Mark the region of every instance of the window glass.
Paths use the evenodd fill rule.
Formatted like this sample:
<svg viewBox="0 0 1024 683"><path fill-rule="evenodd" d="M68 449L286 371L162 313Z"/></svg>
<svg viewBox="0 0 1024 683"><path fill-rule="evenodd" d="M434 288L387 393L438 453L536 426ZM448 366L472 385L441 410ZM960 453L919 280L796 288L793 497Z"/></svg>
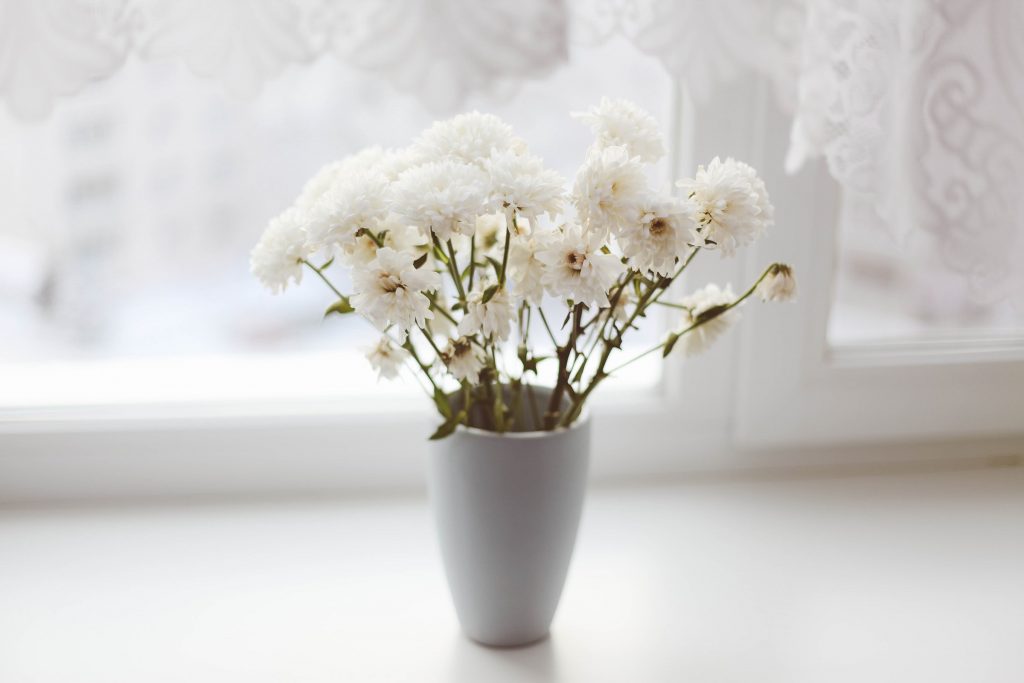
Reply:
<svg viewBox="0 0 1024 683"><path fill-rule="evenodd" d="M828 329L829 343L834 346L849 346L863 343L1024 337L1024 310L1019 293L986 285L985 272L972 273L956 266L955 254L950 255L939 237L920 230L907 230L900 234L869 219L864 208L847 202L841 213L834 298Z"/></svg>
<svg viewBox="0 0 1024 683"><path fill-rule="evenodd" d="M0 319L0 361L6 375L0 405L124 399L275 395L324 395L361 390L377 382L357 350L374 336L369 325L357 317L321 318L331 295L307 272L302 286L273 297L248 273L248 253L269 218L290 204L304 183L323 164L369 145L400 146L439 116L377 78L326 57L313 64L289 69L249 102L231 98L217 83L196 77L178 63L130 63L111 78L59 103L52 115L40 122L24 123L0 110ZM542 80L471 99L464 107L494 112L509 121L537 154L570 179L590 140L589 131L567 115L595 103L602 95L628 97L650 110L668 130L672 83L662 67L624 40L610 40L601 46L575 48L569 63ZM651 329L629 340L638 348L652 345L656 332ZM100 385L88 379L101 365L112 379ZM645 383L656 376L639 368L630 375ZM251 378L256 360L263 378ZM666 161L656 173L666 182Z"/></svg>

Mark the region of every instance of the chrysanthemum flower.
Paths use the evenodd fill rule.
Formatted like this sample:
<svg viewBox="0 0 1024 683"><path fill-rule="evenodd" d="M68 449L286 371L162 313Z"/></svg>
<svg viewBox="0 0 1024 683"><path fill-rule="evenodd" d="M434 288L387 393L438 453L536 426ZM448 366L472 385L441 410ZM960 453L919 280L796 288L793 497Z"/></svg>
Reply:
<svg viewBox="0 0 1024 683"><path fill-rule="evenodd" d="M545 265L538 257L538 253L549 245L558 234L551 230L542 231L538 230L514 240L511 244L508 262L508 279L511 283L513 292L519 297L535 305L541 304L545 291L543 281Z"/></svg>
<svg viewBox="0 0 1024 683"><path fill-rule="evenodd" d="M309 211L310 222L307 228L311 242L318 247L344 247L352 242L360 229L370 229L387 216L388 210L386 200L389 182L384 175L373 170L363 170L340 173Z"/></svg>
<svg viewBox="0 0 1024 683"><path fill-rule="evenodd" d="M483 166L489 177L492 196L501 208L513 211L531 221L536 221L539 215L546 214L553 217L561 211L565 189L565 181L557 172L545 168L542 160L538 157L506 150L495 152L485 160Z"/></svg>
<svg viewBox="0 0 1024 683"><path fill-rule="evenodd" d="M491 337L502 341L507 340L511 333L511 323L515 315L515 307L505 287L499 287L488 301L484 302L482 290L472 291L467 297L466 313L458 325L458 333L465 337L480 333L484 338Z"/></svg>
<svg viewBox="0 0 1024 683"><path fill-rule="evenodd" d="M451 374L459 381L466 380L473 382L477 381L479 374L485 364L467 337L449 340L448 345L441 355L441 359Z"/></svg>
<svg viewBox="0 0 1024 683"><path fill-rule="evenodd" d="M443 243L455 233L471 234L475 228L476 216L496 211L495 203L490 196L486 174L477 167L458 161L447 159L413 167L402 173L392 187L392 210L410 224L419 227L426 233L433 232Z"/></svg>
<svg viewBox="0 0 1024 683"><path fill-rule="evenodd" d="M414 327L423 327L426 320L433 318L428 297L423 293L438 289L440 282L437 273L427 267L416 268L413 263L414 257L410 252L399 252L389 247L377 249L376 258L364 267L353 271L353 293L351 300L356 310L382 331L394 324L403 336Z"/></svg>
<svg viewBox="0 0 1024 683"><path fill-rule="evenodd" d="M763 182L749 165L730 158L723 161L716 157L705 167L701 165L694 179L683 179L676 184L686 191L694 206L694 220L697 225L692 236L695 245L707 248L719 248L724 256L732 256L738 247L750 244L773 224L773 209Z"/></svg>
<svg viewBox="0 0 1024 683"><path fill-rule="evenodd" d="M688 310L684 312L683 329L688 328L699 322L698 326L683 334L679 339L684 355L692 356L703 352L721 336L739 317L739 312L735 307L724 311L722 307L735 303L736 298L729 285L722 289L713 282L687 296L680 303Z"/></svg>
<svg viewBox="0 0 1024 683"><path fill-rule="evenodd" d="M500 212L482 215L477 217L473 239L475 240L478 257L489 255L493 256L498 254L503 247L506 225L506 219L504 214Z"/></svg>
<svg viewBox="0 0 1024 683"><path fill-rule="evenodd" d="M436 122L419 136L412 146L412 153L427 162L450 158L464 163L479 164L495 151L513 150L519 152L525 152L525 143L514 135L511 127L497 116L474 111L455 116L446 120Z"/></svg>
<svg viewBox="0 0 1024 683"><path fill-rule="evenodd" d="M346 265L355 268L363 267L375 258L379 246L387 246L397 251L407 251L414 254L414 259L429 249L428 238L415 227L407 225L394 214L389 214L386 218L380 221L372 228L373 236L368 231L364 231L347 244L341 253L341 258ZM383 235L381 245L373 237Z"/></svg>
<svg viewBox="0 0 1024 683"><path fill-rule="evenodd" d="M756 293L763 301L790 301L796 298L796 280L791 267L785 264L775 263L769 269L768 273L757 286Z"/></svg>
<svg viewBox="0 0 1024 683"><path fill-rule="evenodd" d="M544 248L536 253L536 257L544 266L542 281L545 288L554 295L578 302L600 306L608 306L607 292L625 268L618 256L601 252L602 242L601 237L592 233L584 233L578 225L569 225Z"/></svg>
<svg viewBox="0 0 1024 683"><path fill-rule="evenodd" d="M656 121L653 116L630 101L622 99L612 100L604 96L598 105L584 112L576 112L571 115L584 122L595 135L595 149L602 149L614 146L623 146L631 156L638 157L645 162L656 162L665 155L665 146Z"/></svg>
<svg viewBox="0 0 1024 683"><path fill-rule="evenodd" d="M401 368L408 356L408 352L404 349L395 345L390 338L382 336L376 345L368 349L366 356L372 367L378 374L378 379L392 380L398 377Z"/></svg>
<svg viewBox="0 0 1024 683"><path fill-rule="evenodd" d="M648 193L646 178L639 158L631 157L623 146L615 146L596 151L588 157L577 173L573 193L573 198L579 218L588 232L598 233L602 238L610 232L616 234L636 221L639 214L639 204Z"/></svg>
<svg viewBox="0 0 1024 683"><path fill-rule="evenodd" d="M297 284L301 282L303 267L301 261L309 256L312 252L305 230L305 217L302 211L296 207L291 207L270 221L269 225L251 252L250 261L251 272L274 294L285 290L291 281Z"/></svg>
<svg viewBox="0 0 1024 683"><path fill-rule="evenodd" d="M641 203L639 220L633 225L620 231L617 241L632 268L642 273L650 270L659 275L670 276L674 270L677 258L683 258L689 249L688 240L693 223L686 203L672 197L649 197Z"/></svg>

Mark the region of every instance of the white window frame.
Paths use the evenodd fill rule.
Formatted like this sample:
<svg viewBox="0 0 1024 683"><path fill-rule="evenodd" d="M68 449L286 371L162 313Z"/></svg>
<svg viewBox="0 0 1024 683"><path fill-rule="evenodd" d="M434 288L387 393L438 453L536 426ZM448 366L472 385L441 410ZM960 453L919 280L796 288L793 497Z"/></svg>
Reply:
<svg viewBox="0 0 1024 683"><path fill-rule="evenodd" d="M788 119L777 109L765 80L749 75L721 89L707 105L695 106L678 85L673 96L671 172L676 178L717 153L746 159L762 171L777 206L778 227L740 259L720 259L711 253L695 262L688 281L750 282L770 260L790 260L799 271L800 302L792 305L747 305L740 326L703 357L689 361L670 356L658 386L648 391L604 391L595 401L592 478L598 481L660 478L698 470L752 469L944 458L973 458L1024 452L1024 354L1019 344L897 345L829 351L825 336L833 276L838 191L820 163L791 178L780 169L788 138ZM362 397L336 400L152 404L131 406L38 408L0 416L0 502L242 494L332 494L422 489L422 460L434 418L421 397L390 399Z"/></svg>

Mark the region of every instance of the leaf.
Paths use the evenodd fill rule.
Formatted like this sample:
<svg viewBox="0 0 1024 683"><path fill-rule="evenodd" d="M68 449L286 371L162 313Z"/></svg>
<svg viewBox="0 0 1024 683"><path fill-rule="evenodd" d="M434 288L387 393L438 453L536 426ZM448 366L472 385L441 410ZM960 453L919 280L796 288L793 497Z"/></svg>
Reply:
<svg viewBox="0 0 1024 683"><path fill-rule="evenodd" d="M487 256L487 260L492 266L495 272L496 276L500 276L501 267L501 263L493 257Z"/></svg>
<svg viewBox="0 0 1024 683"><path fill-rule="evenodd" d="M416 269L420 269L426 262L429 254L425 251L422 255L413 261L413 264Z"/></svg>
<svg viewBox="0 0 1024 683"><path fill-rule="evenodd" d="M484 292L481 301L485 304L491 300L498 290L499 285L495 284L487 288Z"/></svg>
<svg viewBox="0 0 1024 683"><path fill-rule="evenodd" d="M640 280L634 278L632 282L633 282L633 286L636 299L639 301L642 296L641 284Z"/></svg>
<svg viewBox="0 0 1024 683"><path fill-rule="evenodd" d="M700 324L708 321L718 316L728 310L730 306L727 304L719 304L703 311L697 315L694 324Z"/></svg>
<svg viewBox="0 0 1024 683"><path fill-rule="evenodd" d="M449 265L449 260L440 247L435 244L433 247L433 253L435 258L439 261L445 265Z"/></svg>
<svg viewBox="0 0 1024 683"><path fill-rule="evenodd" d="M452 411L447 396L439 387L435 387L433 398L434 402L437 407L439 412L446 420L451 419L452 415Z"/></svg>
<svg viewBox="0 0 1024 683"><path fill-rule="evenodd" d="M354 307L352 306L348 297L343 297L327 308L324 314L325 318L332 314L347 314L355 311Z"/></svg>
<svg viewBox="0 0 1024 683"><path fill-rule="evenodd" d="M662 356L666 357L670 354L679 338L681 334L675 333L671 333L667 339L665 343L663 352Z"/></svg>
<svg viewBox="0 0 1024 683"><path fill-rule="evenodd" d="M566 316L561 326L561 329L564 329L571 319L573 314L573 310L574 306L570 305L569 311ZM570 300L570 304L572 303Z"/></svg>
<svg viewBox="0 0 1024 683"><path fill-rule="evenodd" d="M333 263L335 259L333 256L318 268L322 271L330 267Z"/></svg>
<svg viewBox="0 0 1024 683"><path fill-rule="evenodd" d="M454 432L458 425L466 420L467 415L465 411L460 411L459 413L448 419L438 427L435 431L429 438L431 440L439 440L448 437Z"/></svg>

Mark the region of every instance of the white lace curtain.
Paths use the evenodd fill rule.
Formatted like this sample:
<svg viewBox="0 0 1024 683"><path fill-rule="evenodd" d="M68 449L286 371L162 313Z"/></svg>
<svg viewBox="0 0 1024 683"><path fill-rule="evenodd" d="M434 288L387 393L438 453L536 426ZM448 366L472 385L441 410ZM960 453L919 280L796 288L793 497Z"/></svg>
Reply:
<svg viewBox="0 0 1024 683"><path fill-rule="evenodd" d="M447 0L0 0L0 95L13 115L26 121L46 117L56 101L112 74L129 59L180 59L198 76L217 79L232 93L247 97L291 65L329 54L386 79L440 112L454 109L468 94L542 76L564 62L571 42L594 43L621 34L685 82L699 103L716 85L752 69L773 80L781 103L793 112L792 143L787 165L795 170L808 158L822 155L849 198L894 232L919 229L933 235L947 263L968 276L981 296L999 297L1023 282L1015 276L1024 245L1024 2L1009 0L643 0L521 0L514 1Z"/></svg>

